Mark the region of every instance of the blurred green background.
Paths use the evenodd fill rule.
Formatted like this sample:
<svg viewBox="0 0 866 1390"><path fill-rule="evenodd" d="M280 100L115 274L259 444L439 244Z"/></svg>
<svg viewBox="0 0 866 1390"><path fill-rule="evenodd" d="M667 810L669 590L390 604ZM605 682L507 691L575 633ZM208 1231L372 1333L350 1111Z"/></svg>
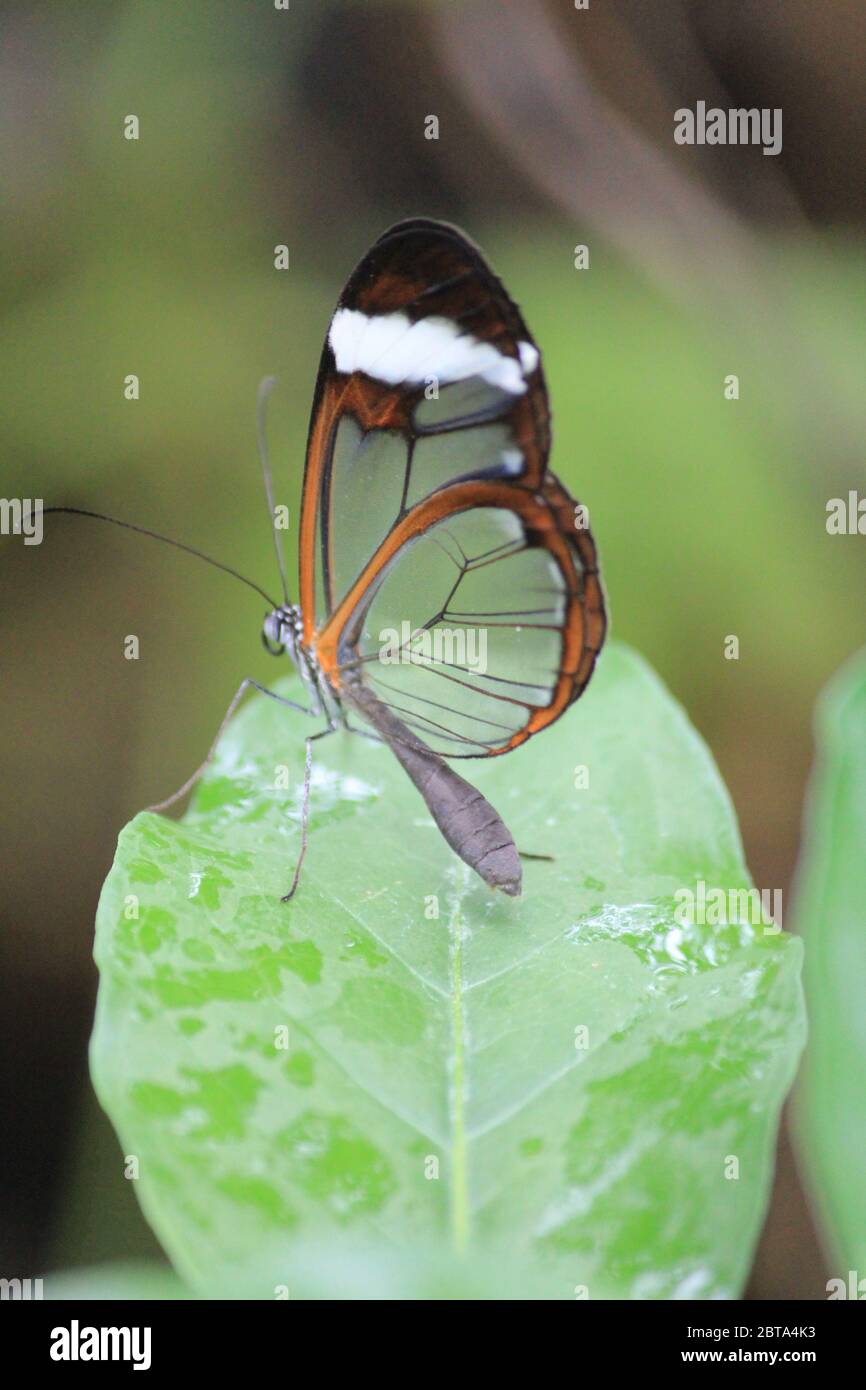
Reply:
<svg viewBox="0 0 866 1390"><path fill-rule="evenodd" d="M293 0L288 11L244 0L79 1L77 5L7 4L0 61L2 494L101 509L197 545L272 588L276 583L255 448L255 391L264 374L277 375L268 418L277 497L297 514L308 413L323 334L342 282L372 239L397 218L427 214L457 221L487 251L543 349L554 417L553 468L590 510L616 633L652 661L710 745L733 795L756 885L787 892L796 858L815 695L866 634L866 540L826 534L827 499L866 490L864 360L864 9L849 1L762 3L615 0L579 13L568 0L476 0L435 5ZM92 918L119 829L136 810L174 790L200 761L242 676L273 677L258 636L263 607L247 590L181 554L89 521L49 517L42 547L0 541L3 1088L0 1270L12 1276L155 1250L86 1077L86 1046L93 1009ZM749 1291L760 1298L823 1297L827 1272L784 1138L775 1194ZM672 112L701 98L710 105L783 107L784 151L675 146ZM124 660L123 638L139 635L141 660ZM128 373L140 376L140 400L123 398ZM123 139L126 115L139 116L140 140ZM289 246L290 269L274 269L276 245ZM589 246L590 269L574 269L576 245ZM724 398L727 374L739 376L740 400ZM439 116L439 140L424 139L427 115ZM739 637L739 660L724 659L727 636Z"/></svg>

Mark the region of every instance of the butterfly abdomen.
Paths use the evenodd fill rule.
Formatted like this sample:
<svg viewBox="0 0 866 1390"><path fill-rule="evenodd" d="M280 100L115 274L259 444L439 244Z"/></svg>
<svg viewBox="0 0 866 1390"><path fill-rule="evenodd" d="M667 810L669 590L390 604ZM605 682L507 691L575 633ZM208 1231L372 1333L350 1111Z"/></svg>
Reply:
<svg viewBox="0 0 866 1390"><path fill-rule="evenodd" d="M441 758L431 750L364 686L353 684L344 688L344 698L355 707L384 739L419 791L444 838L457 855L491 887L500 889L510 896L520 896L523 871L513 838L497 812L478 790L462 778Z"/></svg>

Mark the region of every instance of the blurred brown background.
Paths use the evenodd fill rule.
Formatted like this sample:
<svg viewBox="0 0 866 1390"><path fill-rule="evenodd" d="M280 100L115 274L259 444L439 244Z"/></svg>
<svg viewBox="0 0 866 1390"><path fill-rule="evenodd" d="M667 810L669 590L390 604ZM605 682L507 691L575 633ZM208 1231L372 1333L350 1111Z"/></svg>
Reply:
<svg viewBox="0 0 866 1390"><path fill-rule="evenodd" d="M5 197L1 266L2 494L98 508L188 540L270 584L272 560L253 444L254 391L263 374L278 375L269 423L279 499L297 507L308 411L323 333L340 285L369 242L393 219L426 214L458 221L491 255L544 349L554 415L553 467L591 507L617 636L636 645L658 669L712 748L736 805L755 883L788 892L796 858L815 696L865 634L863 538L826 535L826 499L864 486L864 89L866 10L854 0L605 0L578 12L570 0L474 0L436 5L293 0L288 12L239 0L80 1L75 7L6 4L0 61L0 156ZM265 672L256 603L246 591L190 560L97 524L56 518L40 548L0 541L0 756L2 767L3 1130L0 1271L19 1275L157 1249L122 1177L116 1143L89 1090L85 1053L96 984L90 956L94 910L119 829L141 806L171 792L198 763L241 676ZM786 1139L782 1141L775 1193L749 1289L758 1298L825 1297L826 1272ZM783 108L784 151L775 158L754 147L679 147L673 141L674 110L696 104ZM141 660L123 660L125 634L140 636ZM123 378L140 375L141 400L124 400ZM740 401L724 400L723 378L740 375ZM122 139L127 113L141 119L140 141ZM274 270L273 247L290 246L290 271ZM722 659L728 633L740 636L740 661ZM590 246L590 270L574 270L574 246ZM439 117L439 140L424 139L427 115Z"/></svg>

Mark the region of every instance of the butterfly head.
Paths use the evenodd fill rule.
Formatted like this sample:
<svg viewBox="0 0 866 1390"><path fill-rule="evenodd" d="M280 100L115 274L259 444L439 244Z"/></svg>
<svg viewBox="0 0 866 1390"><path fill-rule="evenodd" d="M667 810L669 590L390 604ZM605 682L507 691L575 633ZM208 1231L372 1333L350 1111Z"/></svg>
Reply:
<svg viewBox="0 0 866 1390"><path fill-rule="evenodd" d="M292 660L296 662L298 649L301 638L301 628L300 611L296 606L287 604L274 609L265 616L262 629L262 642L268 652L276 657L287 652Z"/></svg>

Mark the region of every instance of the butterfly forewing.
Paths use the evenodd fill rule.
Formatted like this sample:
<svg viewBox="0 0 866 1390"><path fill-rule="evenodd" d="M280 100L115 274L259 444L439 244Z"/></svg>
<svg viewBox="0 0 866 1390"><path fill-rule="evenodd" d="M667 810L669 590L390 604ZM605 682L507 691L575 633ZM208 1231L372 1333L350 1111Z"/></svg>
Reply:
<svg viewBox="0 0 866 1390"><path fill-rule="evenodd" d="M357 555L368 557L402 512L454 480L475 476L542 479L548 447L547 404L538 353L516 308L475 249L455 229L420 221L395 227L376 243L350 278L331 321L319 371L309 438L302 515L301 601L309 631L322 626L340 601L344 575L358 573ZM362 496L362 513L352 502Z"/></svg>

